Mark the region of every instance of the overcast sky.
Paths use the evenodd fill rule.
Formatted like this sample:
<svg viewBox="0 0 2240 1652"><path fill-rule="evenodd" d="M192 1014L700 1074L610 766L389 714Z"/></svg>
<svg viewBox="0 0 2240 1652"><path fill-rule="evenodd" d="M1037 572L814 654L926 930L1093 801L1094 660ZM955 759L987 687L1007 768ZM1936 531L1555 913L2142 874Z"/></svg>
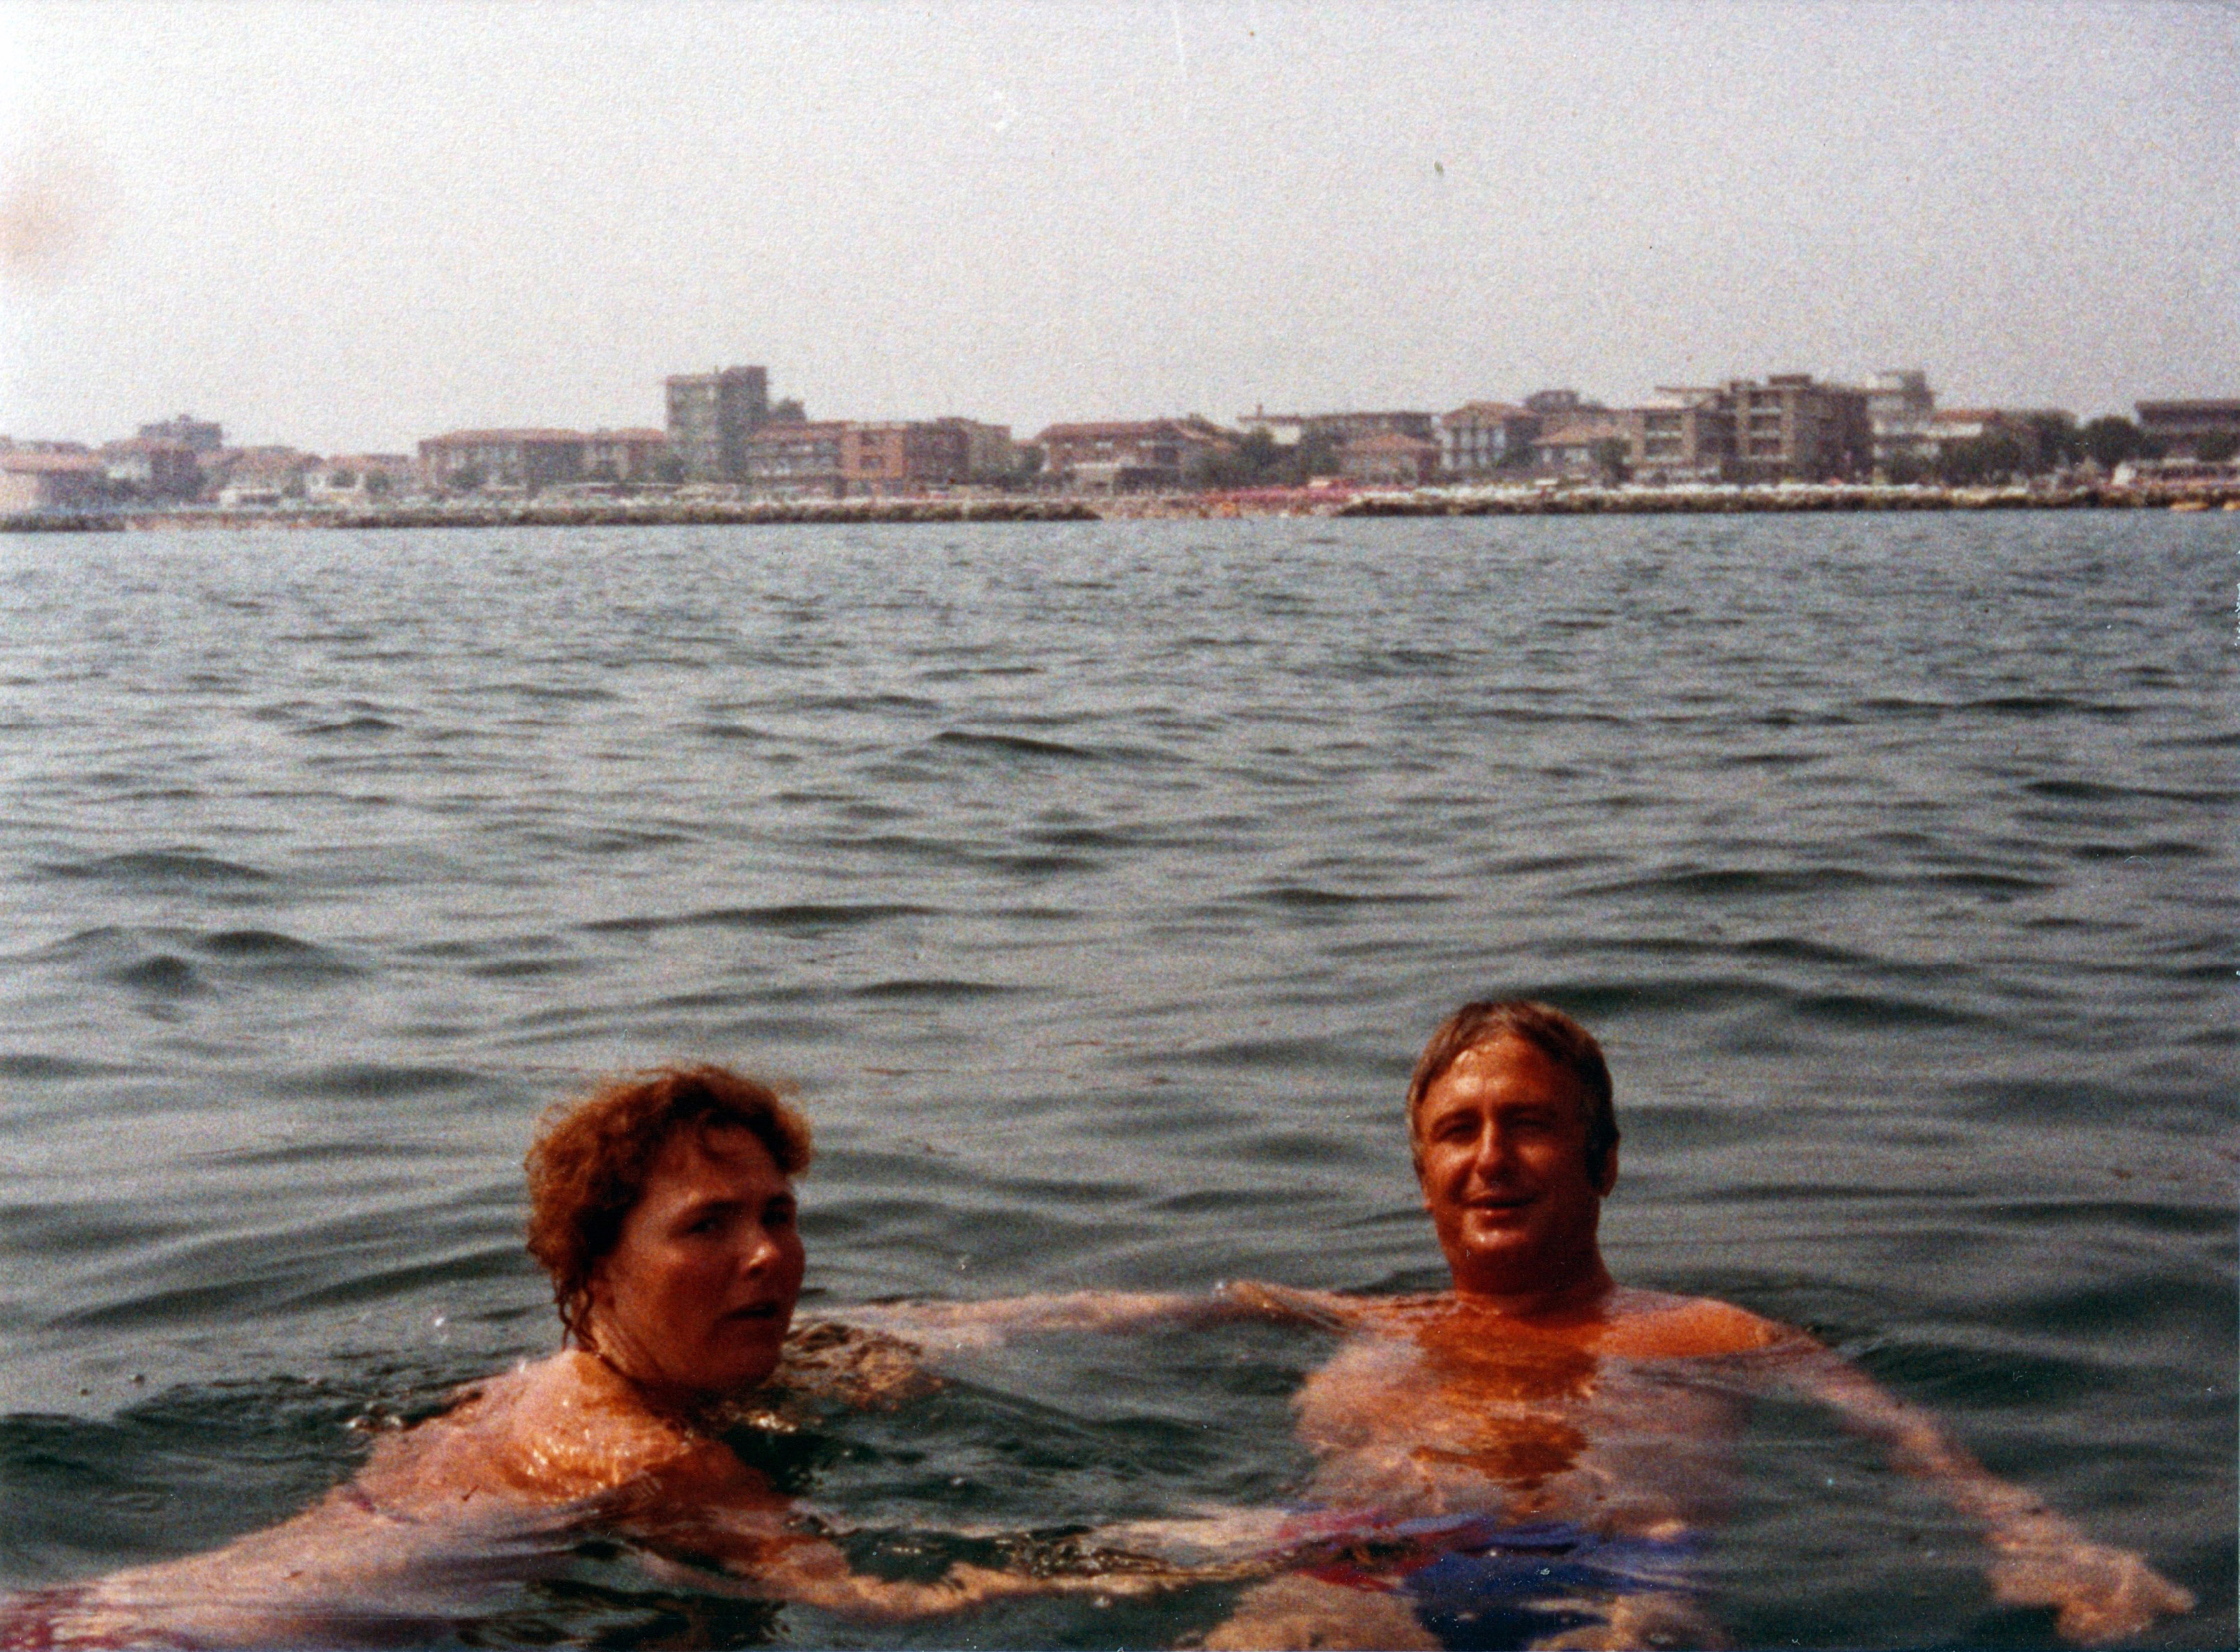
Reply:
<svg viewBox="0 0 2240 1652"><path fill-rule="evenodd" d="M1619 404L1669 384L1796 370L1852 379L1884 367L1925 367L1946 405L2063 405L2088 416L2158 395L2240 395L2240 13L2214 3L1283 4L902 4L0 3L0 433L101 441L182 410L223 420L231 440L386 451L462 425L658 426L665 374L754 362L818 417L968 416L1034 431L1052 419L1452 405L1564 384Z"/></svg>

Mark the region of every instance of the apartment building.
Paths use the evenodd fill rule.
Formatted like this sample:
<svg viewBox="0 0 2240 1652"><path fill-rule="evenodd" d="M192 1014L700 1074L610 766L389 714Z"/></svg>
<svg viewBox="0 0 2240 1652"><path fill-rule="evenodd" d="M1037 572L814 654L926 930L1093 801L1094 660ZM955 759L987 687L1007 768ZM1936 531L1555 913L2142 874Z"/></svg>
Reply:
<svg viewBox="0 0 2240 1652"><path fill-rule="evenodd" d="M1531 448L1540 433L1543 418L1523 406L1495 402L1472 402L1439 416L1437 423L1441 470L1450 478L1477 476L1530 460Z"/></svg>
<svg viewBox="0 0 2240 1652"><path fill-rule="evenodd" d="M0 451L0 511L83 510L108 503L110 485L103 459L85 452L32 450L11 447Z"/></svg>
<svg viewBox="0 0 2240 1652"><path fill-rule="evenodd" d="M1879 469L1930 462L1936 457L1935 428L1936 396L1921 370L1896 370L1877 373L1865 389L1873 463Z"/></svg>
<svg viewBox="0 0 2240 1652"><path fill-rule="evenodd" d="M1628 463L1640 479L1651 482L1720 481L1730 476L1736 458L1736 423L1730 396L1720 389L1659 386L1656 400L1635 410L1626 435L1630 446Z"/></svg>
<svg viewBox="0 0 2240 1652"><path fill-rule="evenodd" d="M104 443L100 453L109 479L118 492L148 500L191 500L201 490L204 477L197 452L180 441L144 436Z"/></svg>
<svg viewBox="0 0 2240 1652"><path fill-rule="evenodd" d="M2141 432L2172 456L2198 457L2204 441L2218 444L2240 440L2240 399L2141 401L2135 404Z"/></svg>
<svg viewBox="0 0 2240 1652"><path fill-rule="evenodd" d="M1412 489L1430 483L1437 479L1441 456L1440 443L1391 431L1380 431L1346 441L1339 453L1340 475L1347 481L1363 487Z"/></svg>
<svg viewBox="0 0 2240 1652"><path fill-rule="evenodd" d="M703 374L672 376L666 379L666 439L688 482L738 483L749 480L750 439L771 416L766 370L759 365L730 367Z"/></svg>
<svg viewBox="0 0 2240 1652"><path fill-rule="evenodd" d="M745 480L756 493L780 498L840 497L847 491L843 449L851 425L841 421L787 421L764 423L748 438L745 450Z"/></svg>
<svg viewBox="0 0 2240 1652"><path fill-rule="evenodd" d="M1437 442L1437 417L1428 412L1401 410L1269 415L1261 410L1238 418L1238 427L1247 433L1263 430L1280 445L1290 446L1312 436L1326 436L1341 448L1348 443L1381 435L1400 435L1417 440Z"/></svg>
<svg viewBox="0 0 2240 1652"><path fill-rule="evenodd" d="M987 425L956 416L930 421L850 423L843 433L841 450L842 472L847 492L853 496L910 491L1007 476L1016 460L1008 427Z"/></svg>
<svg viewBox="0 0 2240 1652"><path fill-rule="evenodd" d="M595 430L583 436L583 476L589 480L637 483L661 481L663 464L672 454L667 432L647 428Z"/></svg>
<svg viewBox="0 0 2240 1652"><path fill-rule="evenodd" d="M1776 374L1763 382L1734 379L1725 388L1734 418L1734 473L1743 482L1838 479L1866 475L1872 463L1872 434L1866 391L1815 382L1810 374Z"/></svg>
<svg viewBox="0 0 2240 1652"><path fill-rule="evenodd" d="M494 429L455 431L421 441L418 446L422 471L430 488L445 490L465 486L496 486L529 490L580 480L584 474L586 438L581 432L555 429Z"/></svg>
<svg viewBox="0 0 2240 1652"><path fill-rule="evenodd" d="M1630 464L1642 450L1643 423L1639 410L1594 408L1549 418L1533 448L1535 470L1561 477L1592 477L1603 469L1604 454L1616 450Z"/></svg>
<svg viewBox="0 0 2240 1652"><path fill-rule="evenodd" d="M1083 491L1110 492L1177 488L1196 480L1213 456L1233 449L1233 437L1216 425L1193 416L1189 418L1059 423L1047 428L1035 439L1044 453L1044 474Z"/></svg>
<svg viewBox="0 0 2240 1652"><path fill-rule="evenodd" d="M139 439L176 443L197 453L214 453L225 446L222 424L217 422L197 420L183 412L172 420L140 425L137 433Z"/></svg>
<svg viewBox="0 0 2240 1652"><path fill-rule="evenodd" d="M999 481L1011 476L1018 464L1018 450L1008 425L991 424L958 417L947 417L933 422L939 425L957 427L964 432L967 450L966 476L970 481Z"/></svg>

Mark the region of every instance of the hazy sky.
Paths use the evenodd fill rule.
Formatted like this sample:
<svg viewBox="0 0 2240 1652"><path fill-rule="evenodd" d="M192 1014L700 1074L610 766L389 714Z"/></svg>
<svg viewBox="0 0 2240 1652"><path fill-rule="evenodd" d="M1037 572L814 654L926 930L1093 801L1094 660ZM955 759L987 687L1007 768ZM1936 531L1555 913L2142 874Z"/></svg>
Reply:
<svg viewBox="0 0 2240 1652"><path fill-rule="evenodd" d="M1666 384L1797 370L1839 377L1923 366L1947 404L2063 405L2090 416L2156 395L2240 395L2240 17L2222 4L1890 3L1043 4L51 3L0 3L0 433L99 441L183 410L223 420L232 440L390 451L460 425L659 425L665 374L757 362L817 417L980 416L1031 432L1054 419L1453 404L1563 384L1621 403Z"/></svg>

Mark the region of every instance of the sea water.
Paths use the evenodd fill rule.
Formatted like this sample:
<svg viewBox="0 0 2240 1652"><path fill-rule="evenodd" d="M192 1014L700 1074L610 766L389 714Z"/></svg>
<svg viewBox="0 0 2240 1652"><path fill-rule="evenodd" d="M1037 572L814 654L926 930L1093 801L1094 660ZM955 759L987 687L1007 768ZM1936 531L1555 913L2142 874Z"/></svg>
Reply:
<svg viewBox="0 0 2240 1652"><path fill-rule="evenodd" d="M856 1301L1096 1287L1199 1289L1239 1276L1377 1292L1440 1282L1400 1130L1404 1075L1430 1027L1470 996L1537 995L1581 1015L1610 1052L1625 1141L1604 1245L1622 1279L1725 1297L1815 1331L2101 1540L2139 1549L2202 1601L2152 1644L2229 1644L2235 1636L2235 560L2240 516L2054 512L1990 516L159 534L0 540L0 1586L39 1586L208 1547L300 1509L360 1461L370 1431L439 1406L447 1386L555 1345L550 1296L520 1250L520 1155L539 1110L617 1069L711 1058L797 1085L821 1148L803 1189L811 1313ZM1285 1401L1329 1345L1270 1327L1040 1340L974 1358L942 1394L774 1445L773 1474L830 1518L901 1553L962 1525L1033 1531L1294 1496L1308 1469ZM1745 1645L2050 1644L2050 1615L1994 1604L1973 1529L1809 1404L1760 1404L1702 1566L1715 1613ZM499 1590L459 1621L462 1640L1158 1645L1206 1630L1235 1592L1012 1605L959 1623L875 1632L693 1593L593 1542L561 1576Z"/></svg>

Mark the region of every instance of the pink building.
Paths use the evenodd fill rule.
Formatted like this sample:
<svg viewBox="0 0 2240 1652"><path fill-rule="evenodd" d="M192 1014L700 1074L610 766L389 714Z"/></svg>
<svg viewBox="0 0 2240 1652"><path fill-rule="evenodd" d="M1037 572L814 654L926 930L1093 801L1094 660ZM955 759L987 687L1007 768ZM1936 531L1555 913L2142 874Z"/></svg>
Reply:
<svg viewBox="0 0 2240 1652"><path fill-rule="evenodd" d="M109 503L109 483L104 461L90 454L12 450L0 453L0 511L88 509Z"/></svg>

